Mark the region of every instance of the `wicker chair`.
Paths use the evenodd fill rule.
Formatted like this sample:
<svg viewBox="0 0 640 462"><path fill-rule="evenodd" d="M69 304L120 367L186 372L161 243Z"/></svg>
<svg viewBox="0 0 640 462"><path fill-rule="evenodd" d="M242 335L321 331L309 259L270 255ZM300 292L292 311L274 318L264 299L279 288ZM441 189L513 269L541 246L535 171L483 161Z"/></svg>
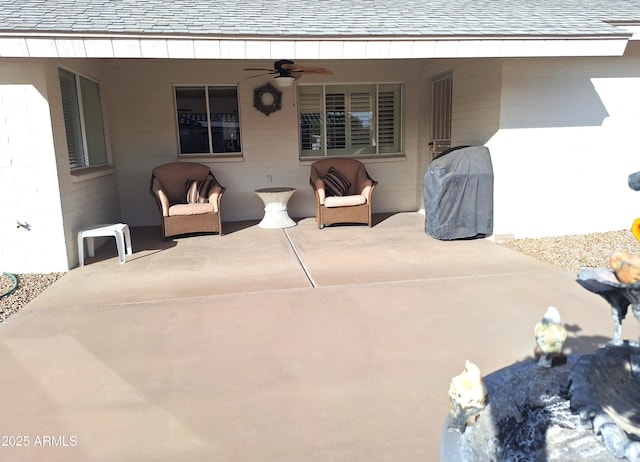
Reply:
<svg viewBox="0 0 640 462"><path fill-rule="evenodd" d="M190 162L174 162L155 167L152 172L150 188L150 192L156 201L161 214L162 232L164 237L193 233L208 232L216 232L222 236L222 226L220 205L222 196L226 188L219 184L209 167L202 164Z"/></svg>
<svg viewBox="0 0 640 462"><path fill-rule="evenodd" d="M372 179L367 172L363 163L357 160L348 158L329 158L314 162L311 166L310 183L316 197L316 220L320 229L327 225L339 223L363 223L372 226L372 197L373 191L378 182Z"/></svg>

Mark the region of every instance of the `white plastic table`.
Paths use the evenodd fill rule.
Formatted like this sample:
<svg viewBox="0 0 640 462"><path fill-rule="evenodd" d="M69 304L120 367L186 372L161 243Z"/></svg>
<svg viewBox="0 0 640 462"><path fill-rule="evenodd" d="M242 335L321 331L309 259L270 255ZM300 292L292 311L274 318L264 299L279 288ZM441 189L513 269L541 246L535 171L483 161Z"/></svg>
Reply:
<svg viewBox="0 0 640 462"><path fill-rule="evenodd" d="M83 239L87 237L88 256L93 257L95 253L94 242L94 237L107 237L111 236L115 237L120 264L124 264L126 260L125 253L125 244L126 246L126 253L132 255L132 248L130 235L130 231L128 225L121 223L116 224L106 224L98 225L86 228L80 230L77 237L78 245L79 263L81 267L84 266L84 244Z"/></svg>
<svg viewBox="0 0 640 462"><path fill-rule="evenodd" d="M287 205L289 199L297 189L290 187L274 187L268 188L258 189L254 191L262 200L265 206L264 208L265 214L258 226L262 228L273 229L278 229L296 226L297 223L288 216Z"/></svg>

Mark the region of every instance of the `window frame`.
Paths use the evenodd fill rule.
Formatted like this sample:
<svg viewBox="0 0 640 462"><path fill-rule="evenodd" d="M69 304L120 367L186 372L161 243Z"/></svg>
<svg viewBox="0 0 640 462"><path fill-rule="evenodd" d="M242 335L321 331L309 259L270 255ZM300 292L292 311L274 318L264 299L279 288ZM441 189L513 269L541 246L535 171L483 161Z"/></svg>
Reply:
<svg viewBox="0 0 640 462"><path fill-rule="evenodd" d="M178 157L192 159L198 158L215 159L243 159L243 146L242 135L240 89L238 84L209 84L199 83L183 84L172 84L172 91L174 107L174 113L176 128L176 138ZM178 105L177 89L195 89L203 89L206 119L207 135L207 139L209 152L182 152L182 144L180 131L181 127L180 115ZM212 110L210 102L211 97L208 90L218 88L235 89L237 120L231 122L235 124L237 136L236 142L239 144L239 151L215 152L211 118Z"/></svg>
<svg viewBox="0 0 640 462"><path fill-rule="evenodd" d="M67 155L71 172L75 174L86 170L112 166L104 114L102 87L99 81L84 74L62 66L58 66L58 79L60 87L62 115L65 128L65 138L67 142ZM69 114L65 113L65 98L61 72L68 74L73 78L74 84L73 103L78 112L72 116L77 116L77 126L70 128L67 124ZM95 92L92 96L88 91L83 95L83 81L95 86ZM70 134L78 137L70 145L69 138ZM76 148L80 148L82 152L72 155ZM86 108L87 102L93 103L94 107ZM89 100L93 96L98 99ZM93 130L87 129L93 126Z"/></svg>
<svg viewBox="0 0 640 462"><path fill-rule="evenodd" d="M373 159L404 157L404 84L400 82L381 82L369 83L326 84L306 84L298 85L296 93L297 119L298 153L300 161L313 160L334 157L366 158ZM349 152L354 149L353 141L354 133L349 115L352 111L353 105L349 95L368 87L372 88L370 95L372 100L371 123L374 124L372 136L372 145L367 146L375 151L361 154ZM312 88L319 89L321 112L319 117L321 142L322 147L317 150L304 150L302 145L303 137L301 119L302 112L301 95L304 88ZM345 132L345 140L349 140L349 145L342 149L330 149L328 140L327 113L327 96L332 88L341 91L345 96ZM382 148L379 143L380 129L380 98L381 90L385 87L396 87L392 90L396 96L394 100L394 110L397 114L393 122L394 138L396 139L397 149L390 150Z"/></svg>

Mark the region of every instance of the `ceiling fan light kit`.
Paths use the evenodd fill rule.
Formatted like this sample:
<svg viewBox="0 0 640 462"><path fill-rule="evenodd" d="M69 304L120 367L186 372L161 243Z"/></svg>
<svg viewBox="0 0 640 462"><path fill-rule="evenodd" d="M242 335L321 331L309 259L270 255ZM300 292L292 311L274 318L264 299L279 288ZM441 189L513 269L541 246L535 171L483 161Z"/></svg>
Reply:
<svg viewBox="0 0 640 462"><path fill-rule="evenodd" d="M288 87L292 86L292 85L295 80L295 78L291 76L284 76L280 75L275 77L275 81L277 86L280 87Z"/></svg>

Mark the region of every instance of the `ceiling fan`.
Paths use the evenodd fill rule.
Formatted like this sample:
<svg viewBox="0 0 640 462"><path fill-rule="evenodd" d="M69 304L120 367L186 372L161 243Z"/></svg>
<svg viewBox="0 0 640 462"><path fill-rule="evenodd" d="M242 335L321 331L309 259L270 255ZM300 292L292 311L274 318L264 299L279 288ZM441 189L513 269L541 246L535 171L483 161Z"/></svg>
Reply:
<svg viewBox="0 0 640 462"><path fill-rule="evenodd" d="M278 86L289 86L296 80L307 74L312 74L333 75L332 71L328 69L320 67L296 65L293 61L287 60L279 60L274 62L274 69L256 68L246 68L245 71L266 71L266 73L256 75L248 78L256 77L262 75L276 75L275 79Z"/></svg>

